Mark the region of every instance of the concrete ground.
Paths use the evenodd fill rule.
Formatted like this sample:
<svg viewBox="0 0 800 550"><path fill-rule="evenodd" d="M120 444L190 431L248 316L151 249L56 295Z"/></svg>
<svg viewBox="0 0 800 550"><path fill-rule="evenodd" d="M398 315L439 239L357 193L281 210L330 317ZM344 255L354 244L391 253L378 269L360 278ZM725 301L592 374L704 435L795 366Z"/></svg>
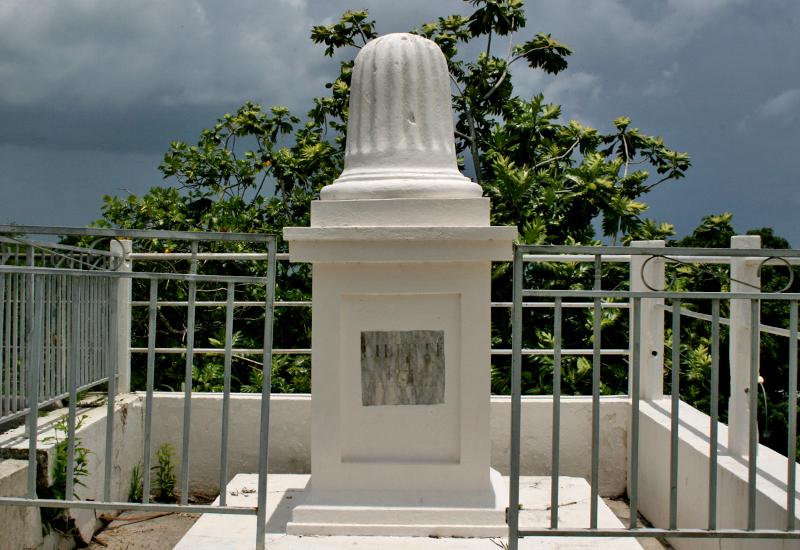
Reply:
<svg viewBox="0 0 800 550"><path fill-rule="evenodd" d="M165 550L173 548L198 519L201 514L173 513L152 513L137 511L123 512L115 521L108 524L105 529L95 534L88 548L92 550Z"/></svg>
<svg viewBox="0 0 800 550"><path fill-rule="evenodd" d="M267 548L278 550L301 549L307 550L368 549L404 550L408 549L431 550L459 549L463 550L505 548L506 538L487 539L406 537L347 536L286 536L285 531L286 522L290 520L292 508L303 501L303 491L309 476L293 475L271 475L268 501ZM253 549L255 545L255 517L225 515L203 514L174 548L180 550ZM520 520L522 529L548 526L549 520L549 478L537 477L523 477L520 486L520 499L523 506ZM590 487L582 478L561 478L560 493L562 503L560 519L564 527L588 526ZM636 540L625 538L553 538L520 539L520 548L622 550L643 548ZM228 486L228 504L251 507L256 502L256 475L242 474L236 476ZM624 526L604 502L599 509L599 523L601 527L617 528Z"/></svg>
<svg viewBox="0 0 800 550"><path fill-rule="evenodd" d="M88 548L92 550L167 550L175 547L194 550L209 548L252 548L254 540L254 518L177 513L153 513L130 511L122 514L96 535ZM504 548L506 538L474 539L372 537L291 537L279 533L289 518L300 488L305 485L306 476L292 476L290 480L282 476L270 476L271 489L269 501L272 512L268 526L268 548L323 550L339 548L385 548L389 550L414 548L439 550L462 548L466 550ZM554 538L550 539L521 539L520 548L639 548L633 540ZM542 513L548 508L529 504L549 495L549 480L541 478L523 478L521 493L525 511L521 516L524 526L546 519ZM580 493L582 482L573 478L562 481L562 521L569 525L588 513L588 503L586 497L572 498L577 489ZM601 523L610 526L614 519L606 513L611 510L622 525L627 525L630 511L627 502L622 499L604 499L601 515ZM247 476L237 476L229 487L229 499L237 499L236 504L249 504L256 498ZM645 550L662 550L670 546L653 539L642 539L637 542ZM226 525L241 527L233 532L226 532ZM639 526L647 525L640 516Z"/></svg>

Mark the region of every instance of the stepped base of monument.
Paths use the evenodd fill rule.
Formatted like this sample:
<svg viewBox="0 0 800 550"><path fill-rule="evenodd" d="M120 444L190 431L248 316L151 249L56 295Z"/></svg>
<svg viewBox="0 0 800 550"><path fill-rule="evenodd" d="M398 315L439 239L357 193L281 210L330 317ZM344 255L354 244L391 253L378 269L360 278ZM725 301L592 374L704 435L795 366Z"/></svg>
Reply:
<svg viewBox="0 0 800 550"><path fill-rule="evenodd" d="M310 475L271 474L268 479L267 514L267 547L273 549L332 550L342 548L421 549L486 549L487 538L506 540L507 534L504 517L500 515L501 528L498 532L496 511L483 509L478 512L462 509L448 520L443 511L432 508L418 508L419 523L417 536L407 523L398 526L406 531L393 531L398 522L380 525L387 530L379 534L376 529L375 519L391 519L393 510L388 508L373 517L370 523L339 523L336 532L330 530L331 535L308 535L287 533L296 513L308 527L321 517L316 505L308 505ZM256 516L203 514L175 548L180 550L235 549L255 549ZM524 476L520 482L520 529L542 529L550 526L550 478ZM560 477L560 499L559 521L562 528L584 528L589 526L590 486L583 478ZM555 537L521 538L519 548L556 549L640 549L638 542L631 538ZM227 486L227 504L233 506L255 506L257 502L257 474L238 474ZM601 499L599 503L598 528L623 528L622 524ZM473 528L472 534L454 537L432 531L433 528L453 529L458 517L469 520L467 527ZM365 518L361 511L346 507L348 518ZM304 506L309 511L300 513ZM365 526L362 532L357 526Z"/></svg>
<svg viewBox="0 0 800 550"><path fill-rule="evenodd" d="M420 501L446 503L445 505L391 506L385 502L414 502L413 495L384 492L378 495L370 495L384 504L364 506L364 496L343 492L329 502L311 487L307 495L308 503L294 508L291 521L287 524L286 533L292 535L339 535L469 537L498 537L506 534L505 511L508 495L508 486L501 474L495 470L490 470L491 487L480 500L490 502L493 507L465 507L463 503L475 498L471 493L462 499L458 493L440 493L437 499L419 497Z"/></svg>

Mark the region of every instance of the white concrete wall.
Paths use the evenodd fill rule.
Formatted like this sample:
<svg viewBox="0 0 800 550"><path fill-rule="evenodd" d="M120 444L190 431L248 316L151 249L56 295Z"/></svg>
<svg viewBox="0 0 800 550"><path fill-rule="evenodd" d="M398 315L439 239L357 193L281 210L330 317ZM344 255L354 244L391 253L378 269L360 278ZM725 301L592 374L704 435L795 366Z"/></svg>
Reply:
<svg viewBox="0 0 800 550"><path fill-rule="evenodd" d="M629 401L626 397L601 397L600 444L600 494L604 496L616 496L625 492L628 457L627 435L630 412ZM591 397L581 396L563 396L561 402L560 475L591 478ZM550 475L552 444L552 396L529 396L522 398L521 431L521 475ZM510 441L510 417L511 401L509 396L493 396L491 410L492 466L505 475L509 473Z"/></svg>
<svg viewBox="0 0 800 550"><path fill-rule="evenodd" d="M310 436L311 396L277 394L272 396L270 430L269 471L279 473L310 473ZM194 490L215 494L218 489L222 399L220 394L194 394L192 401L192 428L190 434L190 487ZM604 398L602 402L601 437L601 495L618 495L625 491L627 463L627 448L626 437L629 413L628 400L622 397ZM565 397L562 402L561 471L564 476L590 477L591 413L591 397ZM547 475L550 468L552 399L546 396L523 397L522 442L522 475ZM231 398L230 430L229 479L237 473L251 473L257 470L258 450L259 396L239 394ZM166 442L176 447L176 468L180 465L180 458L183 393L155 393L154 398L153 449ZM493 396L491 403L491 466L507 475L509 457L510 399L504 396Z"/></svg>
<svg viewBox="0 0 800 550"><path fill-rule="evenodd" d="M127 501L131 472L134 464L140 460L142 439L142 407L138 395L128 394L118 398L115 405L111 499L115 501ZM80 479L86 486L76 485L75 491L80 498L86 500L102 500L104 482L106 430L106 405L78 410L78 418L84 417L82 426L76 433L81 446L89 450L87 467L90 475ZM0 536L0 549L36 548L47 548L59 543L53 537L42 539L40 515L38 508L0 507L0 524L4 536ZM24 434L24 425L3 434L0 438L0 445L5 456L13 456L22 460L0 460L0 493L4 496L27 496L27 438ZM57 409L40 418L37 442L40 463L47 464L47 484L51 484L55 442L50 438L57 437L63 441L64 434L53 430L54 421L66 415L67 409ZM99 523L96 517L103 513L109 514L114 512L86 509L70 510L84 541L88 542ZM44 472L39 471L40 485L45 483Z"/></svg>
<svg viewBox="0 0 800 550"><path fill-rule="evenodd" d="M640 474L640 512L657 526L668 526L669 496L669 399L641 403ZM679 484L679 527L703 527L707 526L708 464L708 416L682 403ZM271 403L270 472L307 473L310 469L310 395L274 395ZM221 395L196 393L192 400L191 461L190 488L211 493L217 492L221 420ZM623 397L602 398L600 494L615 495L625 492L628 462L627 434L630 411L628 400ZM112 499L126 500L132 465L142 461L143 396L132 395L121 398L116 407ZM590 478L591 399L587 397L564 397L562 402L561 475ZM550 469L552 400L547 396L522 398L522 475L547 475ZM233 395L231 403L229 478L240 472L255 472L257 467L259 395ZM761 446L759 452L757 519L759 527L785 528L787 458ZM723 447L719 463L718 527L741 527L746 524L747 464L731 457ZM105 406L86 410L87 419L79 433L83 445L90 449L90 471L99 473L77 490L82 498L101 498L105 443ZM180 465L180 452L183 393L158 393L154 395L153 450L166 441L176 447L176 470ZM42 543L38 510L15 507L0 507L0 523L3 533L15 534L0 538L0 549L29 547ZM492 466L504 473L508 472L510 398L496 395L491 403ZM797 541L709 541L678 539L671 541L676 548L721 548L727 550L750 548L797 549ZM3 459L0 463L0 495L24 495L27 479L27 462ZM2 447L8 447L9 438L18 438L13 446L25 455L25 439L14 432L3 435ZM95 511L83 511L87 515L77 517L85 530L94 525ZM720 423L720 442L727 442L727 428ZM41 425L47 425L61 410L41 419ZM40 431L40 439L53 433L45 428Z"/></svg>
<svg viewBox="0 0 800 550"><path fill-rule="evenodd" d="M274 395L270 407L270 435L269 460L270 472L287 473L308 473L310 469L310 441L311 419L310 395ZM211 494L218 493L222 415L222 395L218 393L194 393L191 403L190 459L190 490ZM260 394L232 394L231 399L228 450L228 480L238 473L257 473L260 417ZM156 392L154 396L153 421L151 436L153 457L157 448L167 442L175 448L175 471L180 480L184 393Z"/></svg>
<svg viewBox="0 0 800 550"><path fill-rule="evenodd" d="M42 544L41 523L39 508L12 506L0 506L0 550L10 550L34 548L38 547ZM25 497L27 492L27 461L8 459L10 460L0 460L0 495L12 497Z"/></svg>
<svg viewBox="0 0 800 550"><path fill-rule="evenodd" d="M706 528L708 523L709 437L709 417L682 401L680 408L678 491L678 528ZM640 512L657 527L668 527L669 517L670 425L670 399L641 403L640 460ZM731 456L725 446L727 439L727 426L719 423L719 440L723 447L719 450L718 483L718 528L744 528L747 524L747 498L748 478L747 463ZM757 527L786 529L786 494L787 458L763 446L759 446L757 491ZM732 539L705 541L694 539L671 539L671 543L678 549L786 549L799 547L798 541L745 541ZM797 502L798 520L800 525L800 502Z"/></svg>

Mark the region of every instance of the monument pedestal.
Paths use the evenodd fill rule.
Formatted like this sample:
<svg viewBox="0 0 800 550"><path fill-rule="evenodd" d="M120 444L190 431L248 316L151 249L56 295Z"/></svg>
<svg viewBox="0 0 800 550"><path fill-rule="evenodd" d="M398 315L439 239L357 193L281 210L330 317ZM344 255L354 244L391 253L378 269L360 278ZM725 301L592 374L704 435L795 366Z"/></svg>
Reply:
<svg viewBox="0 0 800 550"><path fill-rule="evenodd" d="M492 536L504 532L505 489L499 474L490 470L489 406L490 402L490 262L511 260L516 227L489 227L489 204L480 187L461 174L457 168L447 63L435 42L410 34L391 34L372 41L360 50L353 69L344 170L338 179L321 190L320 199L311 204L311 228L284 228L292 262L313 263L311 484L307 502L295 509L287 530L296 534L386 534Z"/></svg>
<svg viewBox="0 0 800 550"><path fill-rule="evenodd" d="M453 494L448 495L450 501L445 506L425 505L409 506L381 505L343 505L303 504L294 508L291 521L286 524L286 535L344 535L446 537L502 537L507 535L508 528L505 522L505 509L508 491L506 480L496 470L491 470L492 487L496 501L494 506L470 507L452 505ZM338 496L357 501L361 498L374 499L376 494L358 494L346 492ZM384 495L384 500L389 503L400 495L393 491ZM319 498L314 489L312 480L312 488L308 498L313 501ZM407 493L410 501L421 493Z"/></svg>
<svg viewBox="0 0 800 550"><path fill-rule="evenodd" d="M308 505L298 508L288 528L294 534L341 534L348 529L361 533L386 534L393 533L436 534L424 524L449 525L451 537L505 529L504 512L507 493L498 473L490 471L489 403L490 399L490 261L509 260L515 227L488 227L488 199L477 198L464 211L456 208L464 199L454 199L439 221L460 217L461 226L315 226L328 221L325 215L312 219L312 228L285 228L292 261L313 263L312 478ZM409 200L380 199L356 201L361 212L402 212ZM323 205L321 200L312 211L337 212L355 205ZM474 521L479 509L486 514L483 521Z"/></svg>

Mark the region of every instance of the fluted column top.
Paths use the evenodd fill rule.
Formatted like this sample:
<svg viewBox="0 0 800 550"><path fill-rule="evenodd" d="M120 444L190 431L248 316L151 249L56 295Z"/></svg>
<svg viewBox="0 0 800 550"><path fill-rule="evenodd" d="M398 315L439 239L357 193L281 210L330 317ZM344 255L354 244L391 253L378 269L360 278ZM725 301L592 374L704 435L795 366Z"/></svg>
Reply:
<svg viewBox="0 0 800 550"><path fill-rule="evenodd" d="M437 44L421 36L395 32L368 42L356 57L352 75L344 170L336 181L322 189L321 200L336 200L402 198L469 198L482 196L481 188L460 173L456 163L449 76L446 60Z"/></svg>

